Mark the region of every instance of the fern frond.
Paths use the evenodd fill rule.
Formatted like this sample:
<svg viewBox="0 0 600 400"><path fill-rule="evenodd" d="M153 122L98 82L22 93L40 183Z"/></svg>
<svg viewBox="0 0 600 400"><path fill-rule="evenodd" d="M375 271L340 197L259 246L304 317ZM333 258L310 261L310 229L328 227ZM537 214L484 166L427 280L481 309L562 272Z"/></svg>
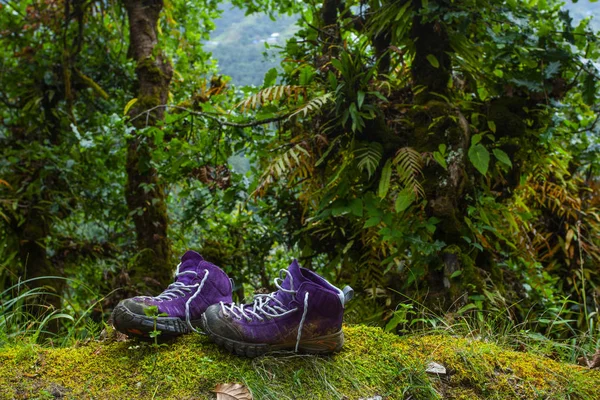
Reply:
<svg viewBox="0 0 600 400"><path fill-rule="evenodd" d="M300 179L304 179L308 177L312 174L312 156L306 148L301 144L297 144L292 147L274 159L266 169L261 178L260 183L252 195L256 196L260 196L264 195L269 186L278 180L285 179L291 182Z"/></svg>
<svg viewBox="0 0 600 400"><path fill-rule="evenodd" d="M306 90L304 86L290 85L277 85L262 90L238 103L235 108L240 108L242 112L251 109L256 109L268 102L277 101L287 97L287 99L297 99L300 94L305 94Z"/></svg>
<svg viewBox="0 0 600 400"><path fill-rule="evenodd" d="M425 193L423 187L419 181L419 177L422 176L423 160L422 155L414 149L409 147L406 147L399 149L394 158L393 163L396 167L396 168L400 182L404 187L412 190L417 198L425 198Z"/></svg>
<svg viewBox="0 0 600 400"><path fill-rule="evenodd" d="M329 102L332 97L332 93L327 93L312 99L304 105L299 108L289 116L290 119L298 114L302 113L305 118L309 112L320 111L324 106L327 102Z"/></svg>
<svg viewBox="0 0 600 400"><path fill-rule="evenodd" d="M364 283L365 287L378 288L385 286L385 282L383 270L379 257L374 248L372 251L367 251L360 259L359 264L361 279Z"/></svg>
<svg viewBox="0 0 600 400"><path fill-rule="evenodd" d="M393 43L401 42L405 38L409 28L411 19L413 15L412 2L398 2L390 2L384 6L376 10L373 16L369 20L367 28L372 35L376 36L387 30L393 29Z"/></svg>
<svg viewBox="0 0 600 400"><path fill-rule="evenodd" d="M366 170L370 179L372 175L378 166L381 160L383 153L383 148L381 144L377 142L373 142L366 144L359 147L355 150L355 155L358 162L357 167L362 171Z"/></svg>
<svg viewBox="0 0 600 400"><path fill-rule="evenodd" d="M549 181L535 182L536 181L530 183L532 190L530 194L532 200L538 203L539 205L548 209L560 217L567 215L574 220L578 219L577 213L581 210L581 199L573 194L573 190L569 190L570 188Z"/></svg>

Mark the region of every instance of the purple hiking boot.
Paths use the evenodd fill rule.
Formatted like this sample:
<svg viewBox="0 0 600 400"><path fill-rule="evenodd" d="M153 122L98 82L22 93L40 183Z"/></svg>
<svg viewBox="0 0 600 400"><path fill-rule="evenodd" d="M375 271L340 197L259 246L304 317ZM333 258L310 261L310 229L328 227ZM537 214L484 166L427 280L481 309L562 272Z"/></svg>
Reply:
<svg viewBox="0 0 600 400"><path fill-rule="evenodd" d="M201 322L201 316L209 306L221 302L232 302L232 284L225 272L213 264L204 260L201 255L193 251L187 251L181 259L176 271L175 280L163 293L155 297L141 296L123 300L113 309L113 322L116 329L130 336L148 337L150 332L155 330L155 317L146 315L145 310L152 306L156 306L159 314L167 314L156 318L156 330L162 332L160 336L175 336L195 331Z"/></svg>
<svg viewBox="0 0 600 400"><path fill-rule="evenodd" d="M303 268L294 260L287 270L280 270L280 277L275 279L275 285L279 290L273 293L255 295L252 304L237 304L224 301L209 307L202 317L202 327L214 342L239 355L254 357L273 351L288 350L320 354L330 353L341 349L344 342L344 336L342 330L342 320L345 304L353 295L352 289L347 286L343 291L337 288L315 273Z"/></svg>

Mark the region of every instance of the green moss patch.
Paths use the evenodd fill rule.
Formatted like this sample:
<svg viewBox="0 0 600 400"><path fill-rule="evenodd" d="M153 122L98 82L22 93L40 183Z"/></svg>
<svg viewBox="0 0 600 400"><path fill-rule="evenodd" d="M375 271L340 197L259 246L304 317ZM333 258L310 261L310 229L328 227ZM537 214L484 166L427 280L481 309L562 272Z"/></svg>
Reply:
<svg viewBox="0 0 600 400"><path fill-rule="evenodd" d="M600 372L560 363L533 355L506 350L492 344L446 336L398 337L369 326L345 327L346 343L342 352L329 357L283 354L252 359L241 358L224 352L202 336L190 335L158 348L137 341L117 342L93 342L79 347L56 349L28 346L6 347L0 351L0 398L20 398L169 399L215 399L211 391L217 384L239 382L248 386L256 399L356 399L378 395L388 399L442 399L600 399ZM426 365L431 361L444 365L450 374L441 377L426 373Z"/></svg>

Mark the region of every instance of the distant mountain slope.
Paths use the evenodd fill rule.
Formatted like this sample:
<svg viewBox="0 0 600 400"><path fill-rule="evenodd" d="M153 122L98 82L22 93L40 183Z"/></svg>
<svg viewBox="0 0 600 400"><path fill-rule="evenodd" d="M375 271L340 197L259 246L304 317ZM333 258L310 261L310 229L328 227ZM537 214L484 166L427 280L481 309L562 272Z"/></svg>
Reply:
<svg viewBox="0 0 600 400"><path fill-rule="evenodd" d="M207 50L212 52L214 58L218 60L219 69L221 73L232 77L234 85L261 85L266 71L274 67L278 67L281 60L278 54L278 48L266 49L265 42L272 46L281 46L285 44L285 40L293 36L297 29L296 25L297 17L281 16L274 21L264 14L258 15L245 16L244 11L225 5L222 17L215 21L216 29L211 36L211 40L205 44Z"/></svg>

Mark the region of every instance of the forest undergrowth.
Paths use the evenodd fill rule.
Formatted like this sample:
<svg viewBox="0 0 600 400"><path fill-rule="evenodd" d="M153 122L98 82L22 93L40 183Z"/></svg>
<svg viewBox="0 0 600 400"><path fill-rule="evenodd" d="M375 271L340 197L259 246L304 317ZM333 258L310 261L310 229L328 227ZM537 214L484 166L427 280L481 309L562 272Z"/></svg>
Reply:
<svg viewBox="0 0 600 400"><path fill-rule="evenodd" d="M600 353L600 37L590 18L575 22L560 1L406 0L230 1L246 14L301 15L293 36L280 45L281 66L267 71L261 85L238 87L220 73L206 48L221 1L159 0L144 8L138 1L12 0L0 2L0 353L12 361L30 356L37 369L36 354L85 356L92 345L115 350L138 346L150 357L152 348L136 342L112 344L110 312L125 297L160 294L170 283L180 255L193 248L233 278L233 299L240 302L276 289L271 279L294 258L338 286L352 285L357 295L346 310L345 321L355 338L381 336L391 343L428 343L440 337L452 344L481 346L481 353L521 355L557 366L597 368L593 356ZM482 397L490 380L506 389L520 378L498 363L458 385ZM397 366L402 363L390 355L397 372L443 397L444 388L423 380L422 368L413 374ZM557 398L586 398L585 385L571 388L559 381ZM468 351L458 364L482 368ZM540 381L531 385L543 398L549 389ZM195 337L182 340L178 346L197 345ZM370 375L365 375L357 386L367 388ZM307 366L315 379L323 370ZM254 371L248 379L268 379Z"/></svg>

